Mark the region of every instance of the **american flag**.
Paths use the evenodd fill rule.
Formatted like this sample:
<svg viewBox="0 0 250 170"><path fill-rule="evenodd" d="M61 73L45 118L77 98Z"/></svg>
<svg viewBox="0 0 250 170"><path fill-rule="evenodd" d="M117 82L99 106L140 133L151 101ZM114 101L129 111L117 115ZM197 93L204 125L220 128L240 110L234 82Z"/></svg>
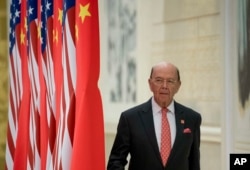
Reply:
<svg viewBox="0 0 250 170"><path fill-rule="evenodd" d="M8 127L6 147L6 168L11 169L13 169L14 165L14 162L16 145L18 129L19 122L18 121L23 93L22 73L20 44L21 43L17 41L20 40L16 35L20 35L20 30L21 6L19 2L17 1L13 1L10 5L10 9L9 30L9 83L10 85L9 98Z"/></svg>
<svg viewBox="0 0 250 170"><path fill-rule="evenodd" d="M6 151L6 169L93 169L97 170L105 169L103 111L100 92L98 86L100 63L98 7L98 0L27 0L23 1L17 0L13 0L10 4L9 49L9 77L10 82L8 124Z"/></svg>
<svg viewBox="0 0 250 170"><path fill-rule="evenodd" d="M29 133L28 158L27 169L38 169L40 166L40 130L40 116L41 118L40 109L40 70L41 68L39 67L41 60L41 58L39 54L39 46L38 40L39 42L38 33L39 33L38 26L38 1L36 0L28 0L27 3L27 17L28 31L27 35L28 41L28 59L30 79L31 89L30 113L29 126Z"/></svg>
<svg viewBox="0 0 250 170"><path fill-rule="evenodd" d="M70 163L69 156L71 159L72 151L72 147L74 134L75 112L75 97L76 75L76 70L75 47L75 41L74 29L75 21L75 0L66 0L63 4L63 10L62 27L63 31L62 44L62 65L63 69L62 86L62 90L60 108L59 122L57 132L57 136L56 140L55 151L53 154L54 165L54 169L70 169Z"/></svg>
<svg viewBox="0 0 250 170"><path fill-rule="evenodd" d="M38 21L39 29L41 30L40 35L40 41L39 48L40 46L40 51L39 55L41 56L41 69L42 69L40 77L41 93L40 111L41 115L41 128L44 129L41 135L41 169L48 169L52 161L52 154L54 147L55 140L56 134L56 109L55 78L54 69L55 61L54 63L53 40L53 3L55 3L51 0L41 0L41 4L39 8L38 16L39 14Z"/></svg>

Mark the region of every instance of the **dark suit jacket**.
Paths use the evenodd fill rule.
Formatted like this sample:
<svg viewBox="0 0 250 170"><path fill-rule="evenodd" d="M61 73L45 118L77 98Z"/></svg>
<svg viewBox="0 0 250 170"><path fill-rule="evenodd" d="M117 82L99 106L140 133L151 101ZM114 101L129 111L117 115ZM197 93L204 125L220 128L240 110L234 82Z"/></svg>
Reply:
<svg viewBox="0 0 250 170"><path fill-rule="evenodd" d="M176 138L167 163L166 167L163 166L161 159L154 128L151 100L147 101L147 102L123 112L120 118L114 143L110 155L107 167L108 170L123 170L125 165L127 164L127 157L130 153L129 170L200 170L200 133L201 117L199 113L176 102L174 102L176 123Z"/></svg>

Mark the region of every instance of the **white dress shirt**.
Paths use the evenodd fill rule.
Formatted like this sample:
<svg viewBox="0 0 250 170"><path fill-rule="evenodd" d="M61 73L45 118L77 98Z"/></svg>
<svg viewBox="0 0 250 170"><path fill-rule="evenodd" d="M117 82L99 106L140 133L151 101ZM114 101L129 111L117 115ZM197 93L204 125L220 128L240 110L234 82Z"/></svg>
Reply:
<svg viewBox="0 0 250 170"><path fill-rule="evenodd" d="M156 137L157 139L158 146L160 149L161 135L161 120L162 116L161 109L162 109L155 101L153 96L152 99L152 106L153 118L155 130ZM172 148L175 140L176 134L176 126L175 115L174 102L173 100L167 108L168 110L167 115L170 127L171 133L171 146Z"/></svg>

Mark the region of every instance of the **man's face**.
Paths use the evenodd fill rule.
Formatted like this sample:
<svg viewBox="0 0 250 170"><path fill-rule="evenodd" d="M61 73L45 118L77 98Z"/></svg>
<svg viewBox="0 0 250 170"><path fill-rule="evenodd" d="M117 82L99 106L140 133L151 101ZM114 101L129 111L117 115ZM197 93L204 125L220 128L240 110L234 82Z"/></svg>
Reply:
<svg viewBox="0 0 250 170"><path fill-rule="evenodd" d="M162 107L167 107L172 101L174 96L178 91L181 84L180 79L179 81L176 67L171 64L166 63L162 63L157 65L153 68L152 74L148 81L149 82L150 90L153 92L154 98L157 104Z"/></svg>

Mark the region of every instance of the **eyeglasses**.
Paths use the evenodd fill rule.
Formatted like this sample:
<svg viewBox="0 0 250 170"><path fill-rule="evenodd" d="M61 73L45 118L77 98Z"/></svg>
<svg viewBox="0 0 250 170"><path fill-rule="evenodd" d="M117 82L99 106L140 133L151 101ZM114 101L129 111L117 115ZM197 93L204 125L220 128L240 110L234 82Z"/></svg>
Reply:
<svg viewBox="0 0 250 170"><path fill-rule="evenodd" d="M156 78L153 79L153 80L156 85L163 85L166 80L166 84L169 85L174 85L177 81L178 80L170 79Z"/></svg>

